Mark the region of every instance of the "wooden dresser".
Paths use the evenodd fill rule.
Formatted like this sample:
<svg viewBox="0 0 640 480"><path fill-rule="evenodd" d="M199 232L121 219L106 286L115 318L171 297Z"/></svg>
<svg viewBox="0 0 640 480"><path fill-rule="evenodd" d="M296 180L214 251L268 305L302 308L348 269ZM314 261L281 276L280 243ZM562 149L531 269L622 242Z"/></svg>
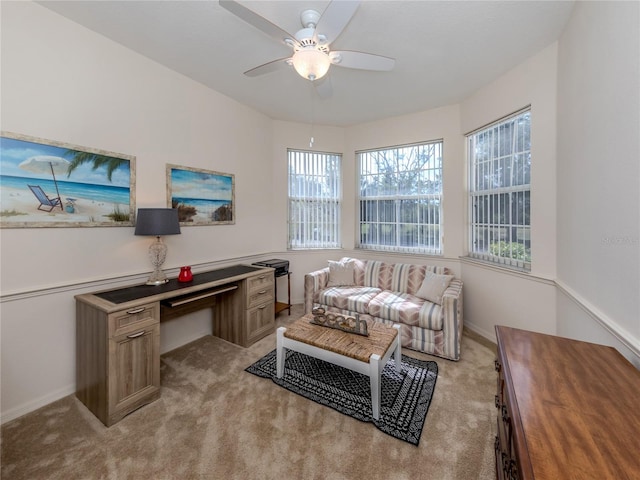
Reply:
<svg viewBox="0 0 640 480"><path fill-rule="evenodd" d="M498 376L496 401L497 413L497 435L495 440L496 474L498 480L587 480L640 480L640 372L614 348L501 326L496 326L498 357L496 361Z"/></svg>

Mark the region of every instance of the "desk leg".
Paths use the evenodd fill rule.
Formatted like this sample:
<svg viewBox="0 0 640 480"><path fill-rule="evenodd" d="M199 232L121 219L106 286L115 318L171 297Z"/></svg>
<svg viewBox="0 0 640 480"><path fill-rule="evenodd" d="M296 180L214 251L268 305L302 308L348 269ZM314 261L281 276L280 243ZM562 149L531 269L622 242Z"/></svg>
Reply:
<svg viewBox="0 0 640 480"><path fill-rule="evenodd" d="M277 289L278 277L277 277L274 272L274 314L276 315L279 313L278 308L278 298Z"/></svg>
<svg viewBox="0 0 640 480"><path fill-rule="evenodd" d="M274 310L276 315L282 311L288 310L288 315L291 315L291 289L290 280L291 272L287 272L286 274L283 274L274 278L274 297L275 295ZM278 297L277 288L278 279L285 275L287 276L287 301L286 303L278 301Z"/></svg>
<svg viewBox="0 0 640 480"><path fill-rule="evenodd" d="M291 295L290 280L291 272L287 272L288 291L287 301L288 305L288 314L290 317L291 313Z"/></svg>

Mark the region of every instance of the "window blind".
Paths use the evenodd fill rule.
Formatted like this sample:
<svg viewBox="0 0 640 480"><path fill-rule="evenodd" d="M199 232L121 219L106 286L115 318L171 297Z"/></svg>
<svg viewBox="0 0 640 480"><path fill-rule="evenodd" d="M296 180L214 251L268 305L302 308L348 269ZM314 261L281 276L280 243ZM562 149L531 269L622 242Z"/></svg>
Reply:
<svg viewBox="0 0 640 480"><path fill-rule="evenodd" d="M294 150L288 150L289 228L288 249L337 248L341 247L340 229L341 197L341 155L337 154Z"/></svg>

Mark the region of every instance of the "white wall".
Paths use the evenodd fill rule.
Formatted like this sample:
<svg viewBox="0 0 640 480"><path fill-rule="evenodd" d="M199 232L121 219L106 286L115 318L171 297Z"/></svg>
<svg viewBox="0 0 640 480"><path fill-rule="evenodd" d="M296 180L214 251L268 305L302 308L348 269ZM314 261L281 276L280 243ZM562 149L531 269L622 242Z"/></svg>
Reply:
<svg viewBox="0 0 640 480"><path fill-rule="evenodd" d="M531 221L532 265L530 273L517 273L468 260L462 261L462 276L465 283L465 324L488 338L495 338L494 325L501 324L551 334L555 334L555 288L553 282L555 278L556 246L555 192L556 188L556 94L557 44L554 43L475 93L461 104L461 134L465 134L531 104L531 150L532 156L531 179Z"/></svg>
<svg viewBox="0 0 640 480"><path fill-rule="evenodd" d="M557 195L558 239L557 281L559 285L557 314L558 334L615 346L640 366L640 52L640 2L577 2L572 16L559 42L558 77L558 189Z"/></svg>
<svg viewBox="0 0 640 480"><path fill-rule="evenodd" d="M169 163L235 174L236 225L184 227L181 235L165 238L169 251L165 266L170 270L187 264L196 266L241 259L273 250L270 235L259 235L255 232L271 232L272 185L263 179L272 177L272 120L222 95L169 70L32 2L2 2L2 130L132 155L136 157L136 185L137 207L166 206L165 164ZM123 277L126 284L141 280L152 270L147 257L148 238L134 236L132 227L3 229L1 233L1 339L2 413L5 420L75 391L75 311L73 295L106 287L110 278ZM163 352L211 330L205 314L186 319L177 327L171 322L161 327Z"/></svg>

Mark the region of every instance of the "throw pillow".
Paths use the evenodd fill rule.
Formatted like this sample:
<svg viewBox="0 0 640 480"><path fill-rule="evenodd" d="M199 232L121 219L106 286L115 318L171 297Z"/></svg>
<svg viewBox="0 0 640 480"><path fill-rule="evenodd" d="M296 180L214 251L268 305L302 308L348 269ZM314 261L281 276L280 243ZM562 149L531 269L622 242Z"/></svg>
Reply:
<svg viewBox="0 0 640 480"><path fill-rule="evenodd" d="M342 286L351 286L355 285L354 277L355 269L355 262L351 259L346 261L328 261L329 265L329 276L328 285L329 287Z"/></svg>
<svg viewBox="0 0 640 480"><path fill-rule="evenodd" d="M416 296L440 305L442 304L442 297L444 292L453 278L453 275L441 275L430 272L426 272L422 285L415 295Z"/></svg>

